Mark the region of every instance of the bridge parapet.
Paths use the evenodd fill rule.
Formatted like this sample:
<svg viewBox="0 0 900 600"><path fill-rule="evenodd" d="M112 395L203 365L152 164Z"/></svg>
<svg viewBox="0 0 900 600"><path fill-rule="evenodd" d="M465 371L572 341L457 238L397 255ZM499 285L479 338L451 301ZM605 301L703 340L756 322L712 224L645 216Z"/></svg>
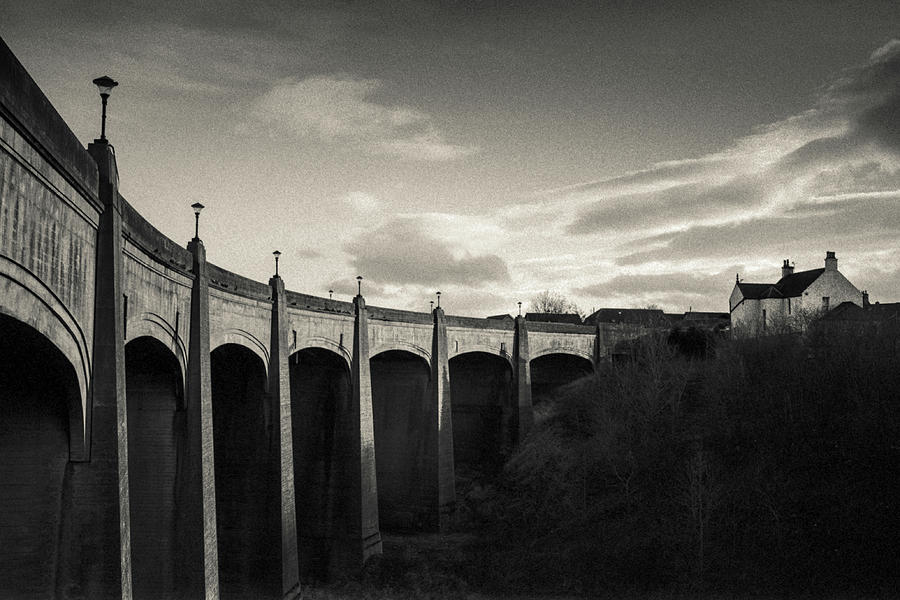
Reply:
<svg viewBox="0 0 900 600"><path fill-rule="evenodd" d="M211 263L208 263L208 269L210 280L210 285L221 291L251 299L271 302L272 294L271 286L226 270Z"/></svg>
<svg viewBox="0 0 900 600"><path fill-rule="evenodd" d="M347 302L310 295L298 292L286 291L286 298L287 306L291 308L305 309L310 311L323 312L353 316L353 306L351 302Z"/></svg>
<svg viewBox="0 0 900 600"><path fill-rule="evenodd" d="M97 165L74 134L6 44L0 38L0 116L24 137L21 144L16 144L15 149L19 151L32 148L38 152L86 198L90 200L97 210L101 210L98 192L98 172ZM10 137L8 131L3 131L2 139L6 140Z"/></svg>
<svg viewBox="0 0 900 600"><path fill-rule="evenodd" d="M454 316L446 316L447 327L473 329L501 330L502 331L513 331L515 327L513 320L504 320L481 318Z"/></svg>
<svg viewBox="0 0 900 600"><path fill-rule="evenodd" d="M559 323L532 321L527 321L527 327L530 332L573 334L594 334L596 330L595 326L583 325L578 325L567 323Z"/></svg>
<svg viewBox="0 0 900 600"><path fill-rule="evenodd" d="M373 306L367 308L370 319L403 323L432 325L432 314L426 313Z"/></svg>
<svg viewBox="0 0 900 600"><path fill-rule="evenodd" d="M177 244L153 226L130 205L125 198L119 195L118 199L122 212L123 236L126 240L142 249L148 256L170 268L189 276L192 260L190 252L185 248Z"/></svg>

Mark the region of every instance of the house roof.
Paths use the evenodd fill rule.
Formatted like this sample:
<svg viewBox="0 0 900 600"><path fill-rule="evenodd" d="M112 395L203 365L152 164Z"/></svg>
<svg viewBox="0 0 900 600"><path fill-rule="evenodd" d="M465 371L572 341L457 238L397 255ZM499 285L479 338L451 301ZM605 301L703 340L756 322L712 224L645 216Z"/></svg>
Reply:
<svg viewBox="0 0 900 600"><path fill-rule="evenodd" d="M775 285L784 297L798 297L824 272L825 268L819 268L811 270L794 273L785 277L778 281Z"/></svg>
<svg viewBox="0 0 900 600"><path fill-rule="evenodd" d="M824 272L824 268L809 270L795 273L782 277L776 284L760 283L750 283L738 282L737 284L744 298L749 299L783 298L798 297Z"/></svg>
<svg viewBox="0 0 900 600"><path fill-rule="evenodd" d="M581 325L582 321L581 317L575 313L538 313L528 312L525 316L525 321L539 322L562 323Z"/></svg>
<svg viewBox="0 0 900 600"><path fill-rule="evenodd" d="M739 282L737 285L741 292L744 298L751 299L757 299L775 297L780 297L777 295L773 296L772 294L779 294L779 293L773 284L759 283L749 283Z"/></svg>
<svg viewBox="0 0 900 600"><path fill-rule="evenodd" d="M592 325L599 323L625 323L642 324L664 322L667 318L661 309L639 309L617 308L603 308L598 310L584 320L585 324Z"/></svg>
<svg viewBox="0 0 900 600"><path fill-rule="evenodd" d="M498 320L513 320L512 316L508 314L502 314L498 315L494 315L486 317L487 319Z"/></svg>

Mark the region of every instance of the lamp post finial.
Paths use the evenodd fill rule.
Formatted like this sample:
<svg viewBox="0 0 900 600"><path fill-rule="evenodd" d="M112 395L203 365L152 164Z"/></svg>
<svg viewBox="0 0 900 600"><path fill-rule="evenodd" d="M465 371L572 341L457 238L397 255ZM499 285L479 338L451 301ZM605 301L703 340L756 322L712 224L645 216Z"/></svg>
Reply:
<svg viewBox="0 0 900 600"><path fill-rule="evenodd" d="M105 134L106 113L107 107L107 102L112 89L118 85L118 82L117 82L108 76L104 76L93 79L93 84L96 85L101 96L102 106L101 135L97 142L106 143L107 141Z"/></svg>
<svg viewBox="0 0 900 600"><path fill-rule="evenodd" d="M194 239L199 239L199 219L200 213L205 207L202 203L198 202L194 202L191 206L194 211L195 215L195 234Z"/></svg>

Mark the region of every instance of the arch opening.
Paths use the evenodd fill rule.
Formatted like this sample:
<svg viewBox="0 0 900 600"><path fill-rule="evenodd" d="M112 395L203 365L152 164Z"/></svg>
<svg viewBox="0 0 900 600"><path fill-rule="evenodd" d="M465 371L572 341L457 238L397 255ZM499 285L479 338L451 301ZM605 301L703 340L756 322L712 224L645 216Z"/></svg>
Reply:
<svg viewBox="0 0 900 600"><path fill-rule="evenodd" d="M0 598L45 598L54 596L60 528L63 517L63 492L69 457L69 406L80 405L80 387L72 365L55 345L35 329L11 317L0 315L0 541Z"/></svg>
<svg viewBox="0 0 900 600"><path fill-rule="evenodd" d="M277 580L280 569L280 527L278 523L274 463L272 456L270 403L268 397L265 365L256 353L242 345L227 343L214 349L210 356L216 495L216 504L220 598L270 597L281 582Z"/></svg>
<svg viewBox="0 0 900 600"><path fill-rule="evenodd" d="M329 575L336 552L342 519L343 503L351 491L347 479L349 464L341 459L349 450L340 441L339 416L348 409L351 399L350 371L345 360L335 352L317 347L309 347L292 354L289 362L294 460L295 499L297 521L297 538L300 574L303 581L323 580Z"/></svg>
<svg viewBox="0 0 900 600"><path fill-rule="evenodd" d="M378 490L379 527L388 531L423 530L429 522L429 509L424 497L426 483L424 479L425 471L423 460L426 454L425 446L430 425L427 421L431 368L423 358L405 350L387 350L370 358L376 467Z"/></svg>
<svg viewBox="0 0 900 600"><path fill-rule="evenodd" d="M133 590L135 598L171 597L177 592L176 553L176 497L178 461L183 452L185 419L181 370L177 359L167 347L155 338L144 336L128 342L125 347L129 485Z"/></svg>
<svg viewBox="0 0 900 600"><path fill-rule="evenodd" d="M512 370L508 361L499 356L483 352L472 352L454 356L449 361L452 407L454 460L458 497L464 496L474 483L495 477L502 467L506 452L512 444L515 431L513 399Z"/></svg>
<svg viewBox="0 0 900 600"><path fill-rule="evenodd" d="M583 377L590 375L594 372L593 364L584 357L569 354L557 353L551 353L532 359L530 363L532 399L533 405L539 405L552 398L558 389Z"/></svg>

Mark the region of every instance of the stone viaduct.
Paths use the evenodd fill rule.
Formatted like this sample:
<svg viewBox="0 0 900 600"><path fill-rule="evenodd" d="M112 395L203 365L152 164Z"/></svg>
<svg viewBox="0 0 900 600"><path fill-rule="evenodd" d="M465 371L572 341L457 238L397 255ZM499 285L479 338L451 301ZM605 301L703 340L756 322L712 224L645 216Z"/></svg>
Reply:
<svg viewBox="0 0 900 600"><path fill-rule="evenodd" d="M209 263L202 240L192 239L185 249L160 233L120 196L114 146L98 139L85 150L7 46L0 40L0 493L0 598L151 598L286 597L296 592L300 580L359 567L368 556L381 551L381 529L439 530L453 514L458 472L491 474L532 423L532 393L591 372L617 338L597 327L453 317L438 309L428 314L368 306L360 294L349 303L288 291L278 275L261 284Z"/></svg>

